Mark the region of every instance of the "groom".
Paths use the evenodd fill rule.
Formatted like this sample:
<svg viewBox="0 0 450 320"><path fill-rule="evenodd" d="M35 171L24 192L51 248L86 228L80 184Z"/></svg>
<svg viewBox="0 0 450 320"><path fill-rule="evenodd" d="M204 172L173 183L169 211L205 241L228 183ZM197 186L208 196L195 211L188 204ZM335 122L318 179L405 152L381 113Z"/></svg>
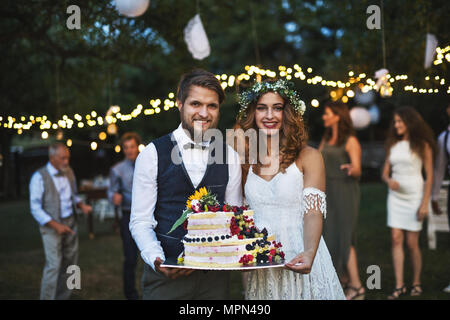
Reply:
<svg viewBox="0 0 450 320"><path fill-rule="evenodd" d="M181 123L176 130L153 141L141 152L136 161L133 182L130 230L145 263L143 278L143 299L226 299L228 295L229 273L224 271L198 271L160 266L165 261L175 261L184 248L181 241L186 232L182 225L168 235L168 232L185 208L188 197L201 187L205 187L215 194L219 202L234 205L242 205L241 178L241 169L238 154L221 139L208 140L204 137L207 130L217 128L220 105L225 97L221 84L213 74L203 70L194 70L182 77L177 92L177 104L180 114ZM226 157L226 161L213 162L208 160L215 158L215 150L221 150ZM174 155L178 156L178 161L174 159ZM200 135L203 139L198 141Z"/></svg>

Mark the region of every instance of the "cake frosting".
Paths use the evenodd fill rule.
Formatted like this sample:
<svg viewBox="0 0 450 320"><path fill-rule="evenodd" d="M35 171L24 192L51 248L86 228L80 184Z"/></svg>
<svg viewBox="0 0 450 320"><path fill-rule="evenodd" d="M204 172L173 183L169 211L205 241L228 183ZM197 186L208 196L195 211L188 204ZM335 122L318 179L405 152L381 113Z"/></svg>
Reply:
<svg viewBox="0 0 450 320"><path fill-rule="evenodd" d="M269 235L266 228L260 230L255 226L253 217L254 212L245 206L231 206L227 204L221 205L217 202L216 197L203 187L188 199L186 209L171 230L183 224L187 232L183 239L184 251L178 262L188 266L226 268L259 263L280 262L284 259L284 254L281 250L281 243L277 243L274 236Z"/></svg>

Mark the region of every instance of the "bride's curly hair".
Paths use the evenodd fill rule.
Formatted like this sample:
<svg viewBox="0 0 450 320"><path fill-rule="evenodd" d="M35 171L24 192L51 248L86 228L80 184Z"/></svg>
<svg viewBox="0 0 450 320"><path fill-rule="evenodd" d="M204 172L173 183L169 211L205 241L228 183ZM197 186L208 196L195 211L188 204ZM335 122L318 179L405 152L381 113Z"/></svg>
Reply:
<svg viewBox="0 0 450 320"><path fill-rule="evenodd" d="M308 136L302 116L298 115L288 100L282 97L284 101L283 116L281 127L279 133L280 137L279 144L280 149L279 152L280 156L279 171L285 173L286 169L290 165L296 160L302 149L306 146L307 142ZM258 133L258 128L255 119L256 106L258 101L265 93L264 93L248 105L246 112L246 116L241 119L237 119L233 129L242 129L244 132L249 129L254 129ZM245 161L242 165L242 186L246 185L245 184L250 167L252 165L252 169L255 174L259 174L261 169L262 164L259 158L259 151L258 154L258 159L256 159L256 163L250 164L251 160L249 154L249 138L245 138ZM234 146L240 145L235 141ZM258 151L260 147L258 138Z"/></svg>
<svg viewBox="0 0 450 320"><path fill-rule="evenodd" d="M436 150L436 145L433 131L417 111L413 108L408 106L403 107L400 107L394 110L393 115L398 115L406 126L409 135L410 149L414 152L424 161L425 148L427 144L432 150L433 159L435 158ZM386 143L386 152L389 153L391 147L403 138L403 135L398 135L394 125L394 120L392 120L387 136Z"/></svg>

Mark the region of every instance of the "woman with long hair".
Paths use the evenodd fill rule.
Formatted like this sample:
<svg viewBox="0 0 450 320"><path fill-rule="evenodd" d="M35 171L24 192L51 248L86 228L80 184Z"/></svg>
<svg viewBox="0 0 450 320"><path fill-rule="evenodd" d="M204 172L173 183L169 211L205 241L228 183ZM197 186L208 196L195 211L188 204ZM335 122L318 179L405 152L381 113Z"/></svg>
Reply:
<svg viewBox="0 0 450 320"><path fill-rule="evenodd" d="M256 133L257 141L244 137L245 161L243 165L243 182L246 201L254 211L255 224L266 227L269 234L275 235L276 240L282 244L286 263L284 268L257 269L249 272L246 288L246 299L345 299L343 292L326 246L321 236L323 219L326 214L325 185L325 173L322 157L316 149L307 146L307 136L302 116L306 106L287 80L278 81L257 83L248 90L240 95L240 103L241 107L235 127L242 130L246 134ZM252 152L256 149L263 152Z"/></svg>
<svg viewBox="0 0 450 320"><path fill-rule="evenodd" d="M432 188L433 172L433 161L435 150L435 142L433 132L417 111L410 107L402 107L395 110L392 123L389 130L386 141L386 158L382 174L382 180L387 184L389 189L387 203L387 224L391 229L392 253L396 285L388 299L396 299L408 292L404 282L403 276L404 256L403 244L405 238L410 253L413 270L413 278L410 296L419 296L422 292L420 277L422 265L422 259L419 244L419 237L423 221L430 211L430 200ZM423 168L425 172L425 182L422 175Z"/></svg>
<svg viewBox="0 0 450 320"><path fill-rule="evenodd" d="M357 263L357 257L355 248L356 242L356 228L360 202L359 179L361 175L361 147L354 130L347 105L337 102L330 102L325 105L324 113L322 117L325 129L323 138L319 147L325 162L327 194L327 206L328 218L324 223L324 230L323 235L339 277L349 300L364 300L365 290L360 280Z"/></svg>

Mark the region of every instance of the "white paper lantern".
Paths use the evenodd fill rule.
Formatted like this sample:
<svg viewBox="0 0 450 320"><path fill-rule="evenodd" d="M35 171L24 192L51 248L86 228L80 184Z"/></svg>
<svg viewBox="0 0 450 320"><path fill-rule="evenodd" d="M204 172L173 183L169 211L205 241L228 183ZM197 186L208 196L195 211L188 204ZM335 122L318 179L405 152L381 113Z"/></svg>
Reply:
<svg viewBox="0 0 450 320"><path fill-rule="evenodd" d="M358 107L353 107L350 111L350 115L355 129L360 130L364 129L370 124L371 120L371 116L368 110L365 108L357 106Z"/></svg>
<svg viewBox="0 0 450 320"><path fill-rule="evenodd" d="M184 30L184 38L187 45L188 49L194 58L198 60L202 60L210 55L210 48L209 41L202 23L199 14L196 14L188 23Z"/></svg>
<svg viewBox="0 0 450 320"><path fill-rule="evenodd" d="M371 116L370 121L373 125L374 124L378 123L380 118L380 113L378 108L377 105L373 105L369 108L370 118Z"/></svg>
<svg viewBox="0 0 450 320"><path fill-rule="evenodd" d="M427 69L432 65L436 51L436 50L438 43L436 36L428 33L426 36L426 44L425 55L424 68Z"/></svg>
<svg viewBox="0 0 450 320"><path fill-rule="evenodd" d="M147 9L149 5L150 1L151 0L115 0L116 5L116 9L120 12L119 13L128 17L136 17L142 15Z"/></svg>

